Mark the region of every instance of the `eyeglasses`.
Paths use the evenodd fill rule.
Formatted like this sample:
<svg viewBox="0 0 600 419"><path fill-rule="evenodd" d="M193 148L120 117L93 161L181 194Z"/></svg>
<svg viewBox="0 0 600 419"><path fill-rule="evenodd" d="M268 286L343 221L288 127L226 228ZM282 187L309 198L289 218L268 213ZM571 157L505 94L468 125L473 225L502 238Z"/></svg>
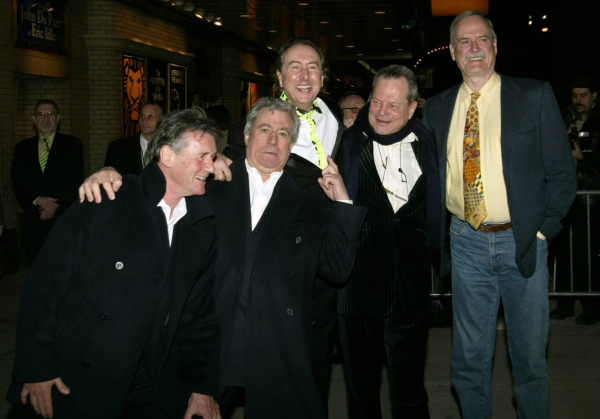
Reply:
<svg viewBox="0 0 600 419"><path fill-rule="evenodd" d="M347 108L342 108L342 110L351 110L352 113L357 114L361 109L362 108L354 107L349 107Z"/></svg>
<svg viewBox="0 0 600 419"><path fill-rule="evenodd" d="M41 119L42 118L45 116L52 117L57 115L59 113L55 111L48 111L46 112L38 112L37 111L36 116Z"/></svg>
<svg viewBox="0 0 600 419"><path fill-rule="evenodd" d="M385 162L383 163L384 171L381 182L385 192L388 194L393 196L407 203L407 199L403 197L398 195L392 191L388 189L383 185L385 178L385 177L387 170L388 157L386 156ZM406 195L407 197L409 193L408 188L407 177L406 175L401 168L398 168L398 172L400 173L401 182L405 185L406 189Z"/></svg>

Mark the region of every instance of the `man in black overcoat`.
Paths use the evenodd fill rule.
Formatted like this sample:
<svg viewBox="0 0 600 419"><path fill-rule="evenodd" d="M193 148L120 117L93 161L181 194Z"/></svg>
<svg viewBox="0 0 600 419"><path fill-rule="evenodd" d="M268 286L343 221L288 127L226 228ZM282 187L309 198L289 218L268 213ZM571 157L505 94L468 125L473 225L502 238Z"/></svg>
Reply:
<svg viewBox="0 0 600 419"><path fill-rule="evenodd" d="M15 196L24 214L23 234L28 262L32 263L57 219L64 214L77 197L77 188L83 179L83 163L82 144L80 139L56 131L61 117L58 105L53 100L41 99L37 103L32 117L39 135L20 141L15 148L11 174Z"/></svg>
<svg viewBox="0 0 600 419"><path fill-rule="evenodd" d="M312 301L313 284L316 276L338 284L346 280L353 266L359 232L366 210L348 201L348 194L332 158L317 183L333 203L325 205L320 197L302 190L284 168L298 135L299 123L295 110L290 104L277 99L265 97L259 100L250 112L245 129L246 157L231 164L232 182L210 182L207 196L215 212L215 220L219 234L218 258L215 267L215 295L216 311L223 330L221 353L221 394L219 400L223 417L229 418L239 396L245 397L246 419L323 419L327 414L313 370L314 361L313 346L315 319ZM91 192L109 175L118 181L118 174L105 170L89 178L84 185L91 200Z"/></svg>
<svg viewBox="0 0 600 419"><path fill-rule="evenodd" d="M286 165L286 171L302 189L317 196L327 206L330 202L318 185L317 179L321 177L321 172L327 165L327 155L337 161L341 147L344 130L342 113L337 103L325 96L319 94L327 77L327 68L322 49L308 38L299 37L289 40L282 48L275 64L274 87L280 94L282 99L291 103L295 108L300 121L300 129L298 141L294 145ZM314 340L315 372L323 404L327 409L333 347L333 332L336 322L337 288L317 277L313 294L313 312L315 317ZM246 156L244 130L246 118L234 123L228 133L228 146L222 154L233 160ZM219 176L219 168L215 176Z"/></svg>
<svg viewBox="0 0 600 419"><path fill-rule="evenodd" d="M204 112L190 110L170 115L157 132L151 150L154 160L140 175L124 177L119 200L103 200L100 205L89 203L75 204L56 225L30 271L23 291L18 320L16 353L13 382L7 398L14 403L30 401L36 411L46 417L104 419L126 417L133 412L151 418L191 418L194 413L207 418L218 418L218 407L212 397L218 394L220 327L214 312L213 293L213 266L216 255L216 234L211 207L203 197L206 179L214 170L213 160L216 153L215 137L219 132L213 121L202 117ZM195 249L195 257L189 258L189 249Z"/></svg>

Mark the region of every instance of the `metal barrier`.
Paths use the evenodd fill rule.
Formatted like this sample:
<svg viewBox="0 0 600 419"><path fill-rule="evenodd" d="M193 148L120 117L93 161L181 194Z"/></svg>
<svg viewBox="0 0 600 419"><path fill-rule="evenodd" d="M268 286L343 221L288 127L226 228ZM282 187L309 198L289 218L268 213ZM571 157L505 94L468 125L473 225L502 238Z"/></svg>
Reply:
<svg viewBox="0 0 600 419"><path fill-rule="evenodd" d="M591 239L592 241L590 214L590 196L600 196L600 191L586 190L577 191L577 196L586 196L586 212L587 234L587 271L588 275L587 282L587 291L575 291L574 277L573 248L573 226L569 223L569 243L570 291L556 291L557 277L557 256L554 254L553 262L552 283L552 291L548 293L550 297L563 296L581 297L590 296L600 296L600 291L592 291L592 260ZM436 292L436 275L432 266L431 273L431 291L430 296L436 298L449 297L453 296L451 292L445 293ZM594 240L600 240L600 237L595 237ZM595 274L600 276L600 271ZM600 205L599 201L597 205Z"/></svg>
<svg viewBox="0 0 600 419"><path fill-rule="evenodd" d="M600 292L596 291L592 291L592 250L591 243L592 239L590 210L591 196L600 196L600 191L586 190L577 191L577 197L585 196L586 211L587 241L587 291L575 291L573 237L573 226L571 222L569 225L569 268L570 291L556 291L557 279L557 264L558 256L554 254L552 281L553 279L552 291L548 293L551 296L570 296L575 297L596 296L600 296ZM594 240L600 240L600 237L595 237ZM595 272L597 276L600 272ZM600 255L594 255L595 258ZM600 205L599 201L596 205Z"/></svg>

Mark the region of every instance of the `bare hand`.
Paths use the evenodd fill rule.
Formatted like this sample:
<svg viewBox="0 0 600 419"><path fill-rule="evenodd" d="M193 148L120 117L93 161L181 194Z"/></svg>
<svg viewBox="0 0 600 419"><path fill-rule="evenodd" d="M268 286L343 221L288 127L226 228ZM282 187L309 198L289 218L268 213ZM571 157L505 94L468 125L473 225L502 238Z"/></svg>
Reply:
<svg viewBox="0 0 600 419"><path fill-rule="evenodd" d="M38 197L36 201L36 204L41 208L52 214L54 214L56 210L59 206L60 205L56 203L57 199L49 197Z"/></svg>
<svg viewBox="0 0 600 419"><path fill-rule="evenodd" d="M426 102L425 98L419 97L417 99L416 97L417 107L418 108L423 108Z"/></svg>
<svg viewBox="0 0 600 419"><path fill-rule="evenodd" d="M60 377L55 379L50 381L35 383L25 383L21 395L21 403L26 404L28 395L29 395L31 403L35 411L43 417L46 418L53 418L53 410L51 392L52 386L55 385L60 392L65 395L70 394L70 390L63 382Z"/></svg>
<svg viewBox="0 0 600 419"><path fill-rule="evenodd" d="M214 179L221 181L231 181L232 177L232 173L228 166L232 163L232 160L225 156L217 152L216 158L214 162Z"/></svg>
<svg viewBox="0 0 600 419"><path fill-rule="evenodd" d="M583 155L577 141L575 141L574 143L573 141L574 147L573 151L572 149L572 154L575 159L580 160L583 158Z"/></svg>
<svg viewBox="0 0 600 419"><path fill-rule="evenodd" d="M332 201L345 200L350 200L349 195L346 188L337 166L331 156L327 156L328 165L322 172L322 178L318 178L318 182L326 194Z"/></svg>
<svg viewBox="0 0 600 419"><path fill-rule="evenodd" d="M356 117L352 117L350 118L345 118L343 121L343 123L346 128L350 128L354 123L356 119Z"/></svg>
<svg viewBox="0 0 600 419"><path fill-rule="evenodd" d="M86 197L89 202L101 203L101 199L100 184L104 188L110 200L115 200L115 192L117 192L122 185L122 177L113 167L105 167L88 177L79 188L79 200L82 203Z"/></svg>
<svg viewBox="0 0 600 419"><path fill-rule="evenodd" d="M205 419L220 419L222 418L219 411L219 406L213 397L196 393L193 392L188 402L188 407L184 419L192 419L194 415L198 415Z"/></svg>
<svg viewBox="0 0 600 419"><path fill-rule="evenodd" d="M44 209L41 209L40 214L40 219L43 220L48 220L52 218L53 218L54 214L49 212Z"/></svg>

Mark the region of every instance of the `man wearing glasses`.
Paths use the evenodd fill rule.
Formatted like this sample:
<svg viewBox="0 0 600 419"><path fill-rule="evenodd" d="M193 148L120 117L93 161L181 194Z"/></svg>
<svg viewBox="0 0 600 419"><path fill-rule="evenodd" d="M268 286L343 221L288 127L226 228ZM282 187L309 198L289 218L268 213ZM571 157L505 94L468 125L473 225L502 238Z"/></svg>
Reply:
<svg viewBox="0 0 600 419"><path fill-rule="evenodd" d="M347 91L342 97L339 102L340 107L343 113L343 123L346 128L350 128L354 123L359 112L366 103L364 99L354 91Z"/></svg>
<svg viewBox="0 0 600 419"><path fill-rule="evenodd" d="M343 176L350 197L354 203L367 208L367 214L359 239L355 265L347 286L339 291L338 317L340 334L344 355L349 413L350 418L381 418L380 387L382 363L386 362L389 368L390 395L393 418L429 418L428 400L423 381L428 328L427 319L431 272L430 255L438 234L441 214L440 188L435 142L425 127L412 117L417 106L417 79L413 72L404 66L392 65L380 70L375 77L370 100L358 114L352 127L346 130L342 147Z"/></svg>
<svg viewBox="0 0 600 419"><path fill-rule="evenodd" d="M24 213L24 238L28 260L31 265L55 222L77 198L77 189L83 178L83 165L82 144L80 139L56 132L60 118L60 109L53 100L41 99L36 104L33 119L38 135L19 142L15 148L12 169L13 188L18 202Z"/></svg>

